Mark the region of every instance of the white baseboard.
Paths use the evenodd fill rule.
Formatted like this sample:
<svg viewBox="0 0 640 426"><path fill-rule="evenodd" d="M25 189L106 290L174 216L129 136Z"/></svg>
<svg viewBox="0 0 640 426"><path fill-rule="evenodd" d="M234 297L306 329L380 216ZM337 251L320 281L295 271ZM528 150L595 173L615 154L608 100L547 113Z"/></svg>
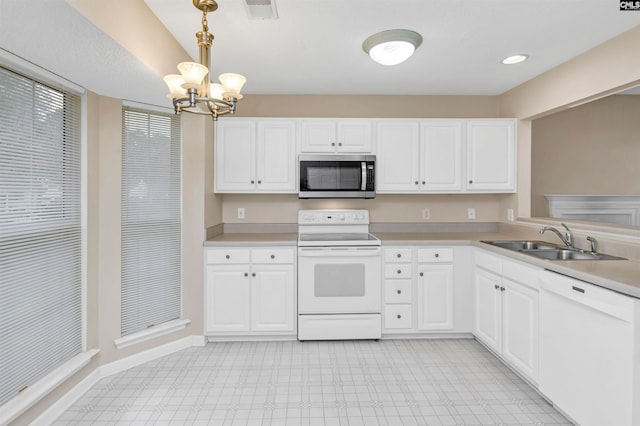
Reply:
<svg viewBox="0 0 640 426"><path fill-rule="evenodd" d="M31 423L31 425L38 426L43 426L51 424L67 410L101 379L159 358L179 351L191 347L203 347L206 343L206 337L199 335L193 335L178 340L101 366L97 368L53 404Z"/></svg>

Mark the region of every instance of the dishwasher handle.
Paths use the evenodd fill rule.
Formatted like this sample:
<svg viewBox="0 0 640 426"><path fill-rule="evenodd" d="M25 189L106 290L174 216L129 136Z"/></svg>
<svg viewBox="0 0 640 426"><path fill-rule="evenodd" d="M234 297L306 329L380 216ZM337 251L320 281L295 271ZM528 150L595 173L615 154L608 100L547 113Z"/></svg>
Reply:
<svg viewBox="0 0 640 426"><path fill-rule="evenodd" d="M607 289L553 272L546 270L540 274L540 289L547 292L608 315L626 322L632 323L634 320L635 302L634 298L617 293Z"/></svg>

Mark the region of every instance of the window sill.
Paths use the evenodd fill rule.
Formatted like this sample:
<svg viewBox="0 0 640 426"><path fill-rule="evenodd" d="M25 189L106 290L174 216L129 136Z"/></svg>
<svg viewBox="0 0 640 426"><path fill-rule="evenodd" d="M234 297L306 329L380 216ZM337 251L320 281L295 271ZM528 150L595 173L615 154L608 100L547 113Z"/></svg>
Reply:
<svg viewBox="0 0 640 426"><path fill-rule="evenodd" d="M184 329L187 325L191 323L190 319L179 319L164 323L142 331L114 340L115 346L120 349L152 339L167 334Z"/></svg>
<svg viewBox="0 0 640 426"><path fill-rule="evenodd" d="M92 349L77 355L25 390L2 406L0 412L0 424L7 424L15 419L62 383L68 379L82 368L87 365L90 361L99 351L98 349Z"/></svg>

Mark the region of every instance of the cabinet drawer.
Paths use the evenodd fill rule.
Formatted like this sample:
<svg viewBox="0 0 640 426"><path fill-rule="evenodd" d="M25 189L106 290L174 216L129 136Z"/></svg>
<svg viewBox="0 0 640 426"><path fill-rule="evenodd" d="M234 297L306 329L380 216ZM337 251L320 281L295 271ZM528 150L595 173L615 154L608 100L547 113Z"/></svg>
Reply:
<svg viewBox="0 0 640 426"><path fill-rule="evenodd" d="M286 263L294 263L294 252L292 249L274 248L266 248L264 249L255 249L251 251L251 259L253 263L279 264Z"/></svg>
<svg viewBox="0 0 640 426"><path fill-rule="evenodd" d="M453 248L424 248L418 250L418 262L423 263L430 263L453 262Z"/></svg>
<svg viewBox="0 0 640 426"><path fill-rule="evenodd" d="M250 259L250 249L208 249L206 257L207 261L207 264L230 264L249 263Z"/></svg>
<svg viewBox="0 0 640 426"><path fill-rule="evenodd" d="M403 262L412 262L412 250L409 248L389 248L384 250L385 261L390 262L394 262L398 263Z"/></svg>
<svg viewBox="0 0 640 426"><path fill-rule="evenodd" d="M384 265L385 269L385 278L410 278L412 275L412 264L406 264L388 263Z"/></svg>
<svg viewBox="0 0 640 426"><path fill-rule="evenodd" d="M539 275L540 269L535 267L528 266L517 262L506 260L502 260L502 271L503 276L512 280L526 285L537 290L539 287Z"/></svg>
<svg viewBox="0 0 640 426"><path fill-rule="evenodd" d="M386 305L385 308L385 316L384 327L387 329L408 329L412 328L412 309L411 305Z"/></svg>
<svg viewBox="0 0 640 426"><path fill-rule="evenodd" d="M408 279L403 279L399 280L385 280L385 303L411 303L411 299L412 281Z"/></svg>
<svg viewBox="0 0 640 426"><path fill-rule="evenodd" d="M502 260L500 257L493 255L481 250L475 250L475 264L480 267L493 272L499 275L502 275Z"/></svg>

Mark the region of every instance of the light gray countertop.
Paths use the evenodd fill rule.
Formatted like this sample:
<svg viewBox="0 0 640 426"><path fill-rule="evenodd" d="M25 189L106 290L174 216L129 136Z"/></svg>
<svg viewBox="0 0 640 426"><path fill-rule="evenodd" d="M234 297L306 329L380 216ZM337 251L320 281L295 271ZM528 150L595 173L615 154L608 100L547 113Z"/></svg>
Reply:
<svg viewBox="0 0 640 426"><path fill-rule="evenodd" d="M382 240L383 246L400 245L471 245L552 271L559 273L631 296L640 298L640 262L633 260L576 260L572 261L564 260L545 260L514 251L482 243L485 240L518 240L518 237L504 233L452 232L448 233L400 232L373 233ZM296 247L297 243L297 233L225 233L211 238L204 243L204 247L234 247L253 246L262 244L271 246L276 245Z"/></svg>

